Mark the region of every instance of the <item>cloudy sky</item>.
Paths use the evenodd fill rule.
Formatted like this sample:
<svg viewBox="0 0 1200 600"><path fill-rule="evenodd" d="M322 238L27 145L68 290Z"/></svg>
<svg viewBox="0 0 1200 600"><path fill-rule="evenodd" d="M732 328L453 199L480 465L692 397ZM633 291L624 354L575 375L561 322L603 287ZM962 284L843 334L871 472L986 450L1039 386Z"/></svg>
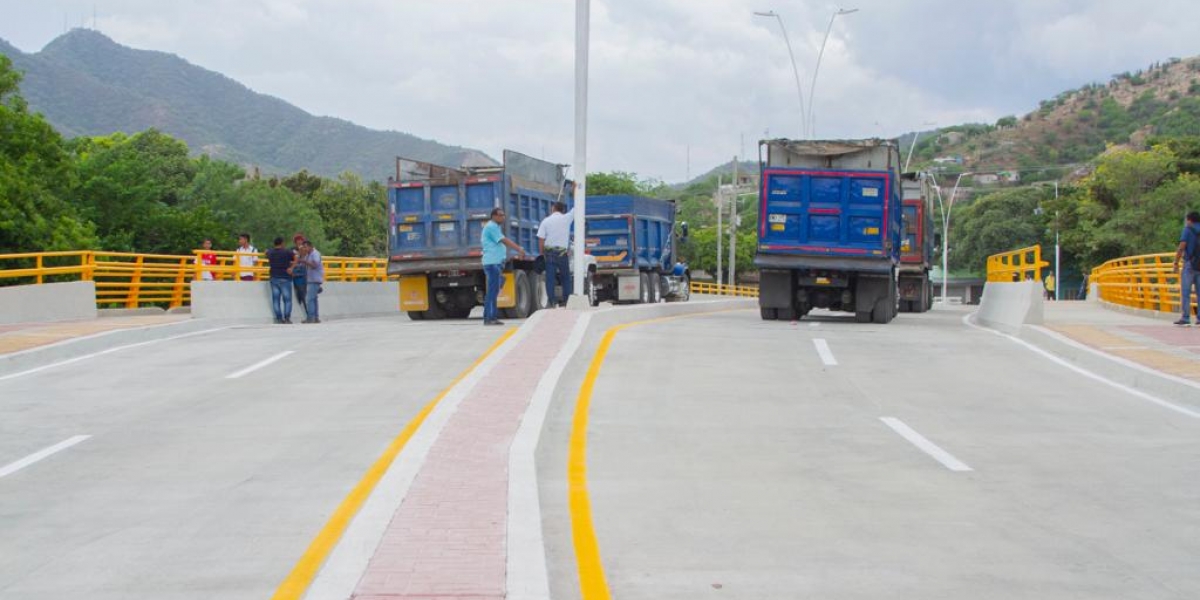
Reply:
<svg viewBox="0 0 1200 600"><path fill-rule="evenodd" d="M572 160L574 4L571 0L213 0L182 2L155 0L0 0L0 36L25 51L37 51L69 25L91 24L94 7L98 29L125 46L171 52L319 115L341 117L372 128L400 130L443 142L479 148L497 157L507 147L566 164ZM817 137L894 136L907 131L1021 114L1061 91L1168 58L1200 55L1200 3L1189 0L885 0L846 0L842 7L861 9L836 20L825 51L812 109ZM758 138L799 135L800 105L786 47L777 20L753 16L753 11L776 10L790 36L806 98L825 30L838 4L814 0L592 0L589 167L593 170L624 170L673 182L702 172L740 152L754 157Z"/></svg>

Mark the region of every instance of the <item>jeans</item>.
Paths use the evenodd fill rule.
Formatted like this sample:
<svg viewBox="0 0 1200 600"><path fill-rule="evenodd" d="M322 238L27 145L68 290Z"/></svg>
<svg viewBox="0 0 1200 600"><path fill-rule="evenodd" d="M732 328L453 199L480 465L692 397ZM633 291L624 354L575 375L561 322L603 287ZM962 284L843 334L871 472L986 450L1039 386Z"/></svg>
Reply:
<svg viewBox="0 0 1200 600"><path fill-rule="evenodd" d="M315 320L319 319L319 308L318 303L319 289L322 285L321 282L307 282L306 286L305 303L307 318L309 320Z"/></svg>
<svg viewBox="0 0 1200 600"><path fill-rule="evenodd" d="M573 283L570 270L568 253L561 254L549 253L544 254L547 293L549 306L553 306L559 303L565 303L572 293ZM562 286L562 298L556 298L556 283Z"/></svg>
<svg viewBox="0 0 1200 600"><path fill-rule="evenodd" d="M501 265L496 264L492 265L484 265L484 270L486 281L486 289L484 305L484 323L497 320L497 311L496 304L499 291L503 284L503 276Z"/></svg>
<svg viewBox="0 0 1200 600"><path fill-rule="evenodd" d="M293 277L291 281L293 285L295 302L305 309L306 317L308 309L307 308L306 297L307 285L305 277L301 276L302 277Z"/></svg>
<svg viewBox="0 0 1200 600"><path fill-rule="evenodd" d="M1182 320L1189 321L1191 310L1192 292L1194 288L1197 295L1197 299L1200 300L1200 272L1192 268L1190 264L1185 264L1182 270L1180 281L1181 283L1181 304ZM1198 316L1198 322L1200 322L1200 316Z"/></svg>
<svg viewBox="0 0 1200 600"><path fill-rule="evenodd" d="M291 319L292 303L292 288L290 279L286 278L271 278L270 283L273 313L276 320L286 321Z"/></svg>

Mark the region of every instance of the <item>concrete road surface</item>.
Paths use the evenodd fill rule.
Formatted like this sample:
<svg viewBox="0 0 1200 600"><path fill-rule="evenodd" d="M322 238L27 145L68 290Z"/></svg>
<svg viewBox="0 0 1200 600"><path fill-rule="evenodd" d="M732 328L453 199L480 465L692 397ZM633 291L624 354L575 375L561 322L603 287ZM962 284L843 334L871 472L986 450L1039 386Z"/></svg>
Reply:
<svg viewBox="0 0 1200 600"><path fill-rule="evenodd" d="M246 327L146 345L15 378L0 380L0 598L10 600L77 598L100 599L268 599L342 499L413 415L496 340L505 328L483 328L478 321L415 323L402 316L307 325Z"/></svg>
<svg viewBox="0 0 1200 600"><path fill-rule="evenodd" d="M635 326L618 334L595 388L588 440L588 480L600 552L612 597L623 599L998 599L1200 599L1200 421L1074 373L1010 340L963 325L964 309L952 307L921 315L902 314L890 325L870 325L832 314L797 323L765 322L749 310ZM555 598L579 598L562 480L569 407L557 408L542 443L542 494Z"/></svg>

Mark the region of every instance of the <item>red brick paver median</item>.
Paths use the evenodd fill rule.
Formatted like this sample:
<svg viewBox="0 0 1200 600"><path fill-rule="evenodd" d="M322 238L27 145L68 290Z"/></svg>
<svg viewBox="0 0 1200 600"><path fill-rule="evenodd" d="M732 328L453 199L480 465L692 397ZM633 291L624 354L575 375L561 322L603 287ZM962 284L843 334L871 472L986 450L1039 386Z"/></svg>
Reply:
<svg viewBox="0 0 1200 600"><path fill-rule="evenodd" d="M565 343L579 315L572 310L547 311L461 403L432 446L421 469L387 529L352 597L357 600L488 600L505 598L507 503L509 449L539 379Z"/></svg>

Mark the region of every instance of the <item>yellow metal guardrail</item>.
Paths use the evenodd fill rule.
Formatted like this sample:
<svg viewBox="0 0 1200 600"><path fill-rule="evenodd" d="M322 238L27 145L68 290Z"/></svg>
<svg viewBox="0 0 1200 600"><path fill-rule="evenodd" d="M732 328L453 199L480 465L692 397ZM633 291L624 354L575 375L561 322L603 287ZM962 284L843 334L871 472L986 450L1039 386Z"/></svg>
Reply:
<svg viewBox="0 0 1200 600"><path fill-rule="evenodd" d="M1009 282L1030 280L1037 281L1042 281L1041 270L1049 266L1048 262L1042 260L1040 244L1020 249L989 256L987 260L987 282Z"/></svg>
<svg viewBox="0 0 1200 600"><path fill-rule="evenodd" d="M759 297L759 288L756 286L739 286L723 284L719 285L714 283L691 281L690 287L691 293L742 297Z"/></svg>
<svg viewBox="0 0 1200 600"><path fill-rule="evenodd" d="M1173 269L1175 253L1162 253L1119 258L1108 261L1092 270L1089 281L1098 287L1100 300L1133 308L1159 311L1167 313L1181 313L1180 274Z"/></svg>
<svg viewBox="0 0 1200 600"><path fill-rule="evenodd" d="M206 271L216 280L239 280L239 273L250 272L257 281L267 277L268 268L262 254L254 254L254 267L241 266L236 259L242 254L234 252L196 250L193 255L165 255L95 251L82 251L0 254L0 285L21 284L38 284L67 281L95 281L97 306L135 308L144 305L163 305L173 308L190 304L190 281L200 279ZM386 259L367 258L323 257L326 281L386 281ZM212 253L217 264L201 264L200 255Z"/></svg>

